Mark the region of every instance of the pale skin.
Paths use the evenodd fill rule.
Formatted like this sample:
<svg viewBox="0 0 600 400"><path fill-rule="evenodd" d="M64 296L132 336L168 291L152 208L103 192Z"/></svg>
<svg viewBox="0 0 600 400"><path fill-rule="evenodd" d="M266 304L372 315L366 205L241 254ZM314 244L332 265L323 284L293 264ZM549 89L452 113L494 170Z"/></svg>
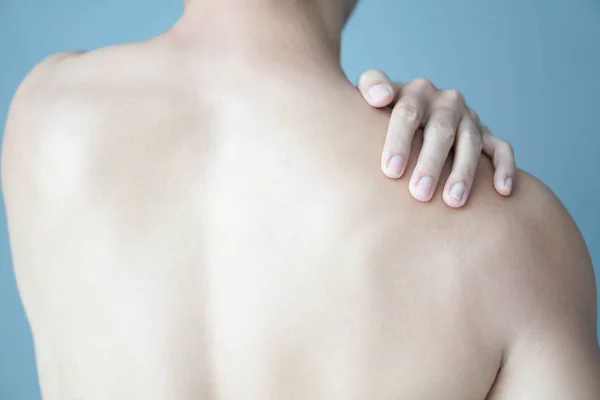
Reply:
<svg viewBox="0 0 600 400"><path fill-rule="evenodd" d="M381 172L380 161L392 113L370 107L339 68L339 38L347 3L340 1L190 0L180 21L165 34L147 41L114 46L83 54L56 54L32 70L15 95L7 121L2 158L2 179L15 275L34 337L41 388L45 400L100 399L194 400L199 399L503 399L596 400L600 395L600 357L596 328L596 291L591 260L577 228L563 206L541 182L521 171L514 172L515 188L508 199L498 194L494 167L486 156L479 159L468 202L461 211L446 205L441 184L426 205L413 199L408 179L391 180ZM423 135L418 131L411 145L405 176L417 170ZM438 181L448 183L454 159L448 158Z"/></svg>
<svg viewBox="0 0 600 400"><path fill-rule="evenodd" d="M415 79L407 83L392 83L383 72L376 70L368 70L360 77L358 87L368 103L374 107L393 106L381 161L382 170L385 175L394 179L401 178L405 172L413 138L419 128L424 128L425 142L411 177L409 187L410 193L415 199L425 202L431 200L451 148L455 150L453 167L442 192L443 200L451 207L460 208L466 204L482 150L493 162L495 169L493 184L499 194L507 196L512 192L515 163L512 147L506 142L494 136L487 126L482 125L476 112L466 106L463 96L456 90L439 90L429 80L422 78Z"/></svg>

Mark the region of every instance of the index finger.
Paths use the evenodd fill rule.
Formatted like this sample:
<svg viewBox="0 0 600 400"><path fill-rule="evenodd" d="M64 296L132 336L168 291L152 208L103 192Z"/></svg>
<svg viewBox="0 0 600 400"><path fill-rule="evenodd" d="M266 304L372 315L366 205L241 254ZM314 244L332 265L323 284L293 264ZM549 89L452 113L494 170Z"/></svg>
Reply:
<svg viewBox="0 0 600 400"><path fill-rule="evenodd" d="M402 89L401 84L392 83L388 76L380 70L372 69L366 71L360 76L357 87L369 105L376 108L382 108L388 106L393 105Z"/></svg>
<svg viewBox="0 0 600 400"><path fill-rule="evenodd" d="M429 82L421 80L415 80L402 91L402 95L400 99L394 107L390 117L390 121L382 155L381 166L385 175L391 178L400 178L403 174L408 163L412 141L415 133L427 116L429 104L429 98L435 89Z"/></svg>

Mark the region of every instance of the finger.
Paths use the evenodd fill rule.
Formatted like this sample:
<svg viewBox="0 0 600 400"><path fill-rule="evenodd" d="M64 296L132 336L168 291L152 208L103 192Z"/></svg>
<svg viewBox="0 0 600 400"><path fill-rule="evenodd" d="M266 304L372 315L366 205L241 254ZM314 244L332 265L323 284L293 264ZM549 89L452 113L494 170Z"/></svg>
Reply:
<svg viewBox="0 0 600 400"><path fill-rule="evenodd" d="M470 193L478 163L481 154L483 143L482 135L478 126L474 120L467 114L459 124L455 147L455 155L452 171L446 183L443 194L444 201L451 207L457 208L463 206L466 202Z"/></svg>
<svg viewBox="0 0 600 400"><path fill-rule="evenodd" d="M487 127L482 126L483 140L483 153L492 159L495 171L494 176L494 186L497 192L503 196L507 196L511 194L514 186L514 177L516 168L515 161L514 151L511 145L505 141L493 135Z"/></svg>
<svg viewBox="0 0 600 400"><path fill-rule="evenodd" d="M411 193L417 200L425 202L430 200L438 183L441 173L449 152L453 145L457 130L460 122L460 118L464 113L464 107L454 93L444 95L435 107L430 113L429 119L425 128L423 145L420 156L410 181L409 188Z"/></svg>
<svg viewBox="0 0 600 400"><path fill-rule="evenodd" d="M426 113L430 100L435 89L431 83L425 80L416 80L406 85L398 102L393 109L390 118L390 122L383 150L382 159L382 169L386 176L393 178L400 178L403 174L406 168L414 135L426 116Z"/></svg>
<svg viewBox="0 0 600 400"><path fill-rule="evenodd" d="M372 69L364 72L359 79L358 84L358 89L369 105L373 107L380 108L385 107L392 104L397 93L390 79L386 74L379 70Z"/></svg>
<svg viewBox="0 0 600 400"><path fill-rule="evenodd" d="M475 110L468 108L468 113L471 118L478 127L481 125L481 121L478 114Z"/></svg>

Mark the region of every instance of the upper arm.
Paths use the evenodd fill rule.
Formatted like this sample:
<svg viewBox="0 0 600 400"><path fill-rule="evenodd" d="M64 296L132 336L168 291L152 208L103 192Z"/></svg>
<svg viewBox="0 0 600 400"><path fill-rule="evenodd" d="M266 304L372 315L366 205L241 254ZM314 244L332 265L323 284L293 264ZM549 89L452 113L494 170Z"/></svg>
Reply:
<svg viewBox="0 0 600 400"><path fill-rule="evenodd" d="M596 340L591 335L574 332L565 329L557 332L545 332L531 333L514 344L508 355L507 361L501 370L493 391L489 398L495 400L543 399L548 400L596 400L600 398L600 357Z"/></svg>
<svg viewBox="0 0 600 400"><path fill-rule="evenodd" d="M504 361L495 385L489 398L496 400L538 399L553 400L595 400L600 399L600 352L597 336L597 305L595 282L592 264L584 242L576 226L564 208L546 188L528 178L526 183L533 186L532 192L523 200L526 223L519 233L524 237L511 243L514 251L508 258L517 271L512 275L513 281L502 288L509 293L501 307L501 314L507 315L511 326Z"/></svg>

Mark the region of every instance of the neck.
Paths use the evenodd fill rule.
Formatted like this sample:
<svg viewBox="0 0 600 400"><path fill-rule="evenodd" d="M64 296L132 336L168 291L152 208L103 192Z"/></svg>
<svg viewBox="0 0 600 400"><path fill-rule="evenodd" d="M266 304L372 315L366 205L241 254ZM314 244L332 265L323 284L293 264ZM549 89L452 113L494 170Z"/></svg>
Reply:
<svg viewBox="0 0 600 400"><path fill-rule="evenodd" d="M341 33L345 20L344 0L186 0L184 14L172 30L186 47L210 52L221 57L234 58L238 61L250 62L256 60L273 62L279 65L291 64L303 67L310 64L323 68L329 67L340 69L340 47Z"/></svg>

